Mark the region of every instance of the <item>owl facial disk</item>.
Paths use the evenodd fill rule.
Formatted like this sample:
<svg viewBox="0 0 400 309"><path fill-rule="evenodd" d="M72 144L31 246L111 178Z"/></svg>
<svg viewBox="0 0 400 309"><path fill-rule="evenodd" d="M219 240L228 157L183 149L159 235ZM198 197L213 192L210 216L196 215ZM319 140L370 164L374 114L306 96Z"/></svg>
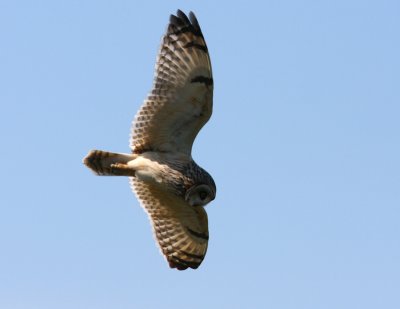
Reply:
<svg viewBox="0 0 400 309"><path fill-rule="evenodd" d="M192 206L204 206L214 199L215 198L215 194L211 187L202 183L201 185L197 185L192 187L188 190L187 191L185 195L185 199L191 207Z"/></svg>

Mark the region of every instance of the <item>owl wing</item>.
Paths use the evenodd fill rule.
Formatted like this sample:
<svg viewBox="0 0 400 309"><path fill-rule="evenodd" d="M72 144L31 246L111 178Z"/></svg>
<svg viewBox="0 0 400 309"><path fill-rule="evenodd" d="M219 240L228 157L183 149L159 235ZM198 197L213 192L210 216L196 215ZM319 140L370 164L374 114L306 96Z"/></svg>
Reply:
<svg viewBox="0 0 400 309"><path fill-rule="evenodd" d="M135 154L150 150L180 152L190 155L193 142L198 133L211 116L212 108L213 83L211 65L207 47L198 22L194 14L190 11L189 18L181 11L177 10L177 16L171 15L166 34L163 36L160 50L157 58L154 83L152 90L137 113L132 126L130 147Z"/></svg>
<svg viewBox="0 0 400 309"><path fill-rule="evenodd" d="M189 207L184 201L177 196L162 190L154 185L150 185L141 181L136 178L131 178L131 182L132 188L148 215L151 222L154 234L161 251L166 258L171 268L175 268L182 270L189 268L198 268L205 256L208 244L208 224L207 215L203 207Z"/></svg>

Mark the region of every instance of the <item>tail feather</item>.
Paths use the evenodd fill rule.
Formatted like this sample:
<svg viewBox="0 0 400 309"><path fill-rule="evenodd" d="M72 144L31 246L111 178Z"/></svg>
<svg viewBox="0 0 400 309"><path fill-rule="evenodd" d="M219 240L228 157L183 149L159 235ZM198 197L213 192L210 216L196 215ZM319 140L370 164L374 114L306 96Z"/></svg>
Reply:
<svg viewBox="0 0 400 309"><path fill-rule="evenodd" d="M136 155L132 154L116 153L98 150L91 150L88 154L83 160L83 163L97 175L112 176L134 176L134 171L127 166L128 162L135 159Z"/></svg>

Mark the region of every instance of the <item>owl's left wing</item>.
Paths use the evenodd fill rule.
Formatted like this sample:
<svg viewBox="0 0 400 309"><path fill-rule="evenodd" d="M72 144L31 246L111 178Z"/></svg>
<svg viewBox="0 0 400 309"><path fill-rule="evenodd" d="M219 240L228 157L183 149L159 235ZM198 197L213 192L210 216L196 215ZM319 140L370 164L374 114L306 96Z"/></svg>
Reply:
<svg viewBox="0 0 400 309"><path fill-rule="evenodd" d="M207 46L195 15L191 12L188 17L178 9L177 16L171 15L167 31L162 40L161 47L157 59L155 76L153 89L137 113L131 129L131 140L130 144L133 154L151 150L166 152L179 152L190 155L193 142L199 131L210 118L212 111L213 81L210 59Z"/></svg>
<svg viewBox="0 0 400 309"><path fill-rule="evenodd" d="M154 234L157 242L170 267L182 270L189 268L196 269L200 265L204 258L207 250L209 234L208 233L208 223L207 214L202 206L192 207L186 204L184 200L173 194L165 191L158 187L143 182L132 176L131 181L132 188L144 209L147 213L151 222Z"/></svg>

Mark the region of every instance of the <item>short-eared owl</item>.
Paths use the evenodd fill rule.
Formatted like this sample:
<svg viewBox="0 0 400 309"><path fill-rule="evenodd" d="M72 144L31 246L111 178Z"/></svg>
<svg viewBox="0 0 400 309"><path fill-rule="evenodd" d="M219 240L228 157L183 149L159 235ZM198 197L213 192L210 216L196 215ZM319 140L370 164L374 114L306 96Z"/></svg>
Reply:
<svg viewBox="0 0 400 309"><path fill-rule="evenodd" d="M213 89L213 80L210 59L205 41L197 19L191 11L188 18L182 11L178 10L176 16L172 15L165 35L163 36L156 64L155 77L153 88L137 113L133 122L130 143L131 153L126 154L92 150L84 159L84 164L99 175L129 176L132 188L150 219L156 240L170 267L182 270L189 268L197 268L203 260L207 250L209 236L207 215L204 206L214 199L216 194L216 187L212 177L194 162L191 156L193 142L199 131L209 119L212 113Z"/></svg>

